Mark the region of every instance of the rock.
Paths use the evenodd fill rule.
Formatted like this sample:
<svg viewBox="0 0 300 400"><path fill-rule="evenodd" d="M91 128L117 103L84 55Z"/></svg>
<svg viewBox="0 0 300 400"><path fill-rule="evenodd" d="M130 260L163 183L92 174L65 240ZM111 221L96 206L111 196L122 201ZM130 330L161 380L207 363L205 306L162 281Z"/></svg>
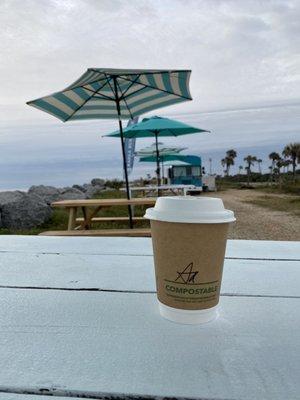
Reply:
<svg viewBox="0 0 300 400"><path fill-rule="evenodd" d="M95 178L91 180L92 187L93 186L97 186L104 187L105 185L105 180L99 178Z"/></svg>
<svg viewBox="0 0 300 400"><path fill-rule="evenodd" d="M85 192L86 191L84 187L85 186L74 184L76 185L74 185L71 187L79 190L82 192Z"/></svg>
<svg viewBox="0 0 300 400"><path fill-rule="evenodd" d="M45 201L49 206L52 202L62 200L82 199L87 198L83 191L76 187L65 187L60 189L50 186L38 185L40 186L33 186L29 189L28 194L33 194L37 195Z"/></svg>
<svg viewBox="0 0 300 400"><path fill-rule="evenodd" d="M90 184L86 184L85 187L85 194L88 199L92 198L97 194L105 189L103 186L94 185Z"/></svg>
<svg viewBox="0 0 300 400"><path fill-rule="evenodd" d="M50 218L52 214L52 209L41 197L33 193L26 193L19 191L9 191L0 193L0 227L11 229L29 229L40 225Z"/></svg>
<svg viewBox="0 0 300 400"><path fill-rule="evenodd" d="M78 189L73 187L66 187L59 190L60 192L58 200L69 200L84 199L87 197L85 193Z"/></svg>
<svg viewBox="0 0 300 400"><path fill-rule="evenodd" d="M92 184L84 184L82 185L83 191L84 192L86 192L91 185Z"/></svg>
<svg viewBox="0 0 300 400"><path fill-rule="evenodd" d="M50 205L53 202L59 200L60 196L60 190L54 187L50 186L39 185L37 186L31 186L28 192L28 194L33 194L37 195L43 199L46 203Z"/></svg>

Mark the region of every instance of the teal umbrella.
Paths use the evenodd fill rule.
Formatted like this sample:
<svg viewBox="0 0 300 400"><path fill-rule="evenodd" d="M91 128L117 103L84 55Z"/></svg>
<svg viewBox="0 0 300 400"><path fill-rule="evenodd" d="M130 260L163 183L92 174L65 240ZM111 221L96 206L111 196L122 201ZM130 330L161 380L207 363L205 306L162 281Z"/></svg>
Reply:
<svg viewBox="0 0 300 400"><path fill-rule="evenodd" d="M150 137L154 136L156 145L156 157L157 171L156 169L158 185L160 185L160 158L158 146L158 137L166 136L177 136L195 133L204 132L211 132L209 131L194 127L178 121L170 119L157 116L154 116L149 118L145 118L139 123L133 126L128 127L123 130L123 134L125 138L134 138L132 137L141 138ZM117 131L112 133L104 136L115 137L119 137L121 132Z"/></svg>
<svg viewBox="0 0 300 400"><path fill-rule="evenodd" d="M189 89L190 70L156 70L134 69L123 69L89 68L84 74L71 85L60 91L26 103L50 114L65 122L69 121L95 119L119 119L119 134L121 142L127 196L128 200L130 196L125 151L122 119L130 119L156 109L185 101L192 100ZM132 219L131 208L129 207L130 226L132 227Z"/></svg>

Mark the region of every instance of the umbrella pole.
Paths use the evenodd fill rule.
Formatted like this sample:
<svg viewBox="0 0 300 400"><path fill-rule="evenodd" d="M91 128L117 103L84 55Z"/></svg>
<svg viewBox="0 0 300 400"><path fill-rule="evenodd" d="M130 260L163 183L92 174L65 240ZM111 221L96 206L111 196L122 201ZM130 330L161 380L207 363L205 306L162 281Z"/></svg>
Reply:
<svg viewBox="0 0 300 400"><path fill-rule="evenodd" d="M161 184L160 175L160 161L159 157L158 140L158 135L157 131L155 131L155 135L156 151L156 161L157 167L156 171L157 177L157 182L158 188Z"/></svg>
<svg viewBox="0 0 300 400"><path fill-rule="evenodd" d="M114 85L116 98L116 102L118 117L120 134L122 151L123 159L123 166L125 178L126 189L127 199L130 200L130 196L129 185L127 169L126 158L124 141L124 137L122 124L121 117L120 105L117 87L116 80L116 78L114 78ZM129 204L128 206L129 222L129 226L132 230L133 229L132 210L131 206Z"/></svg>

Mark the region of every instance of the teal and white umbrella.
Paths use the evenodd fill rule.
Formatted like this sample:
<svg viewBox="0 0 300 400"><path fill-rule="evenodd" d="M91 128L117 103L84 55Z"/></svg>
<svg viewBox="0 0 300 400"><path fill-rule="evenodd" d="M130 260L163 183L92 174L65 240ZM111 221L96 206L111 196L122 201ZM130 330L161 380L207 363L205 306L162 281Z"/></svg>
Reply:
<svg viewBox="0 0 300 400"><path fill-rule="evenodd" d="M78 80L63 90L26 103L58 118L64 122L71 121L78 121L93 119L112 119L117 118L119 122L119 132L121 140L124 173L126 182L127 198L130 199L122 123L122 119L131 119L144 113L160 108L187 101L192 99L189 89L190 70L157 70L89 68ZM131 210L129 206L130 225L132 226Z"/></svg>
<svg viewBox="0 0 300 400"><path fill-rule="evenodd" d="M161 137L178 136L197 133L210 132L206 130L191 126L182 122L167 118L157 116L153 116L148 118L145 118L140 122L132 126L128 127L124 130L123 135L127 138L137 138L154 137L156 145L156 155L157 171L156 169L158 186L160 185L160 155L158 145L158 138ZM120 132L114 132L105 136L111 137L120 137Z"/></svg>
<svg viewBox="0 0 300 400"><path fill-rule="evenodd" d="M156 149L156 143L154 143L150 146L141 149L135 152L135 156L139 157L156 156L157 149L158 148L159 154L161 156L166 155L177 154L181 152L182 151L187 149L187 147L178 147L174 146L170 147L166 147L163 143L159 142L157 143L157 147Z"/></svg>

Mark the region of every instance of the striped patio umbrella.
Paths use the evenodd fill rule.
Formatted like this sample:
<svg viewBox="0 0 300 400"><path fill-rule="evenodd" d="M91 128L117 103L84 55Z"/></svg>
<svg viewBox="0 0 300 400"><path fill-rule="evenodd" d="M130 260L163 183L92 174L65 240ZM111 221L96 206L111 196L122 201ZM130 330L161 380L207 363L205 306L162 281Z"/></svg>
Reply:
<svg viewBox="0 0 300 400"><path fill-rule="evenodd" d="M170 147L166 147L163 143L159 142L158 142L157 146L159 151L160 156L167 154L167 155L172 154L177 154L181 152L182 151L187 149L187 147L178 147L174 146ZM156 156L156 143L153 143L152 145L141 149L135 152L135 156L139 157Z"/></svg>
<svg viewBox="0 0 300 400"><path fill-rule="evenodd" d="M192 99L189 89L190 70L162 70L118 69L89 68L78 80L63 90L26 103L58 118L64 122L91 119L118 119L122 150L124 174L125 175L127 198L130 199L122 123L122 119L130 119L155 109L175 104ZM130 226L132 227L131 207L129 207Z"/></svg>

